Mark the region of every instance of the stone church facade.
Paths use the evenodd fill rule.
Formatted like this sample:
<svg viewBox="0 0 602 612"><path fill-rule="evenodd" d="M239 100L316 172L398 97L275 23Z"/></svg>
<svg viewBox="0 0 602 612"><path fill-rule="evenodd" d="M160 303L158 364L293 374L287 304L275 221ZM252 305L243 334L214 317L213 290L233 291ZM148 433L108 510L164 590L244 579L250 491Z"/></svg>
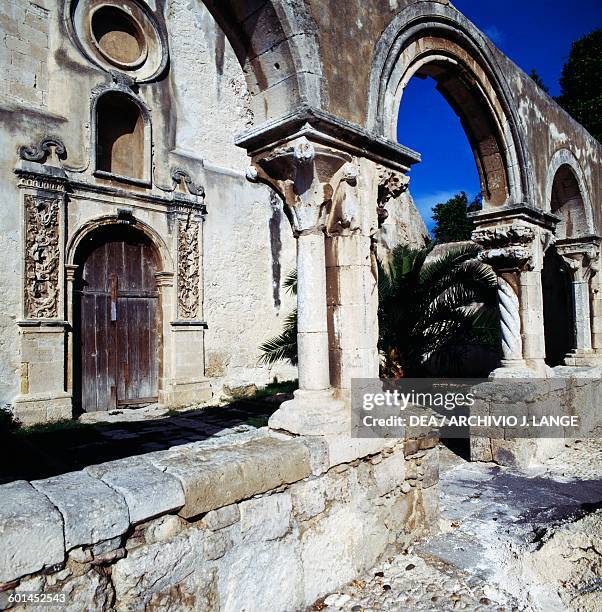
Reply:
<svg viewBox="0 0 602 612"><path fill-rule="evenodd" d="M234 144L235 135L252 126L254 115L244 75L227 38L206 9L180 0L153 2L97 0L50 1L2 0L3 47L0 61L4 75L0 97L3 117L0 179L3 195L1 245L7 255L2 261L2 320L0 324L0 403L9 404L25 424L66 418L83 411L106 410L154 402L176 407L220 397L223 388L295 378L295 369L283 363L270 368L260 364L258 346L280 330L283 318L293 309L292 298L281 290L281 281L294 267L295 244L279 198L270 189L246 181L247 153ZM384 246L399 239L420 241L425 229L407 194L383 232Z"/></svg>

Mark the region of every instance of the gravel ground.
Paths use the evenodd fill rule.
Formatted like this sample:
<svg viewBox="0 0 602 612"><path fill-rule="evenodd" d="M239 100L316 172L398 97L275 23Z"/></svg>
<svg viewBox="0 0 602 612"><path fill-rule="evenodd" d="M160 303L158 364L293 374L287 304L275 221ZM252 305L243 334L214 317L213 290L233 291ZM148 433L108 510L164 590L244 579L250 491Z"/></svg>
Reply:
<svg viewBox="0 0 602 612"><path fill-rule="evenodd" d="M602 440L585 440L576 442L544 465L524 470L501 468L492 464L468 463L441 447L441 508L440 533L417 543L409 549L379 565L342 588L315 603L310 610L367 612L371 611L460 610L523 611L602 610L602 558L596 544L585 547L577 557L587 562L589 583L584 583L583 572L574 580L554 580L548 578L546 565L556 563L553 558L541 560L537 554L543 542L568 528L574 530L583 516L602 506ZM583 592L588 592L588 605L584 607L578 603Z"/></svg>

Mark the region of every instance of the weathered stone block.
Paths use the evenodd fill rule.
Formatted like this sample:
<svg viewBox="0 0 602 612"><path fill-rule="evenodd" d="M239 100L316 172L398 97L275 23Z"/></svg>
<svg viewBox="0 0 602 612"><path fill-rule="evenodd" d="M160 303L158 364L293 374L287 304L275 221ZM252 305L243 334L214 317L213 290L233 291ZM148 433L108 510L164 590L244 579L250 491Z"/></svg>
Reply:
<svg viewBox="0 0 602 612"><path fill-rule="evenodd" d="M82 471L69 473L42 480L35 481L31 483L37 490L45 494L59 510L64 520L65 543L67 551L76 546L93 544L122 535L130 525L128 509L123 497L103 482Z"/></svg>
<svg viewBox="0 0 602 612"><path fill-rule="evenodd" d="M420 472L422 476L422 487L426 489L435 485L439 482L439 454L438 449L433 449L428 452L422 460L420 468Z"/></svg>
<svg viewBox="0 0 602 612"><path fill-rule="evenodd" d="M224 528L215 532L209 532L205 535L204 546L204 554L206 559L215 560L222 557L234 546L235 542L232 531L231 529ZM239 534L235 534L239 537L236 539L240 540Z"/></svg>
<svg viewBox="0 0 602 612"><path fill-rule="evenodd" d="M292 507L291 496L289 492L283 492L259 498L251 499L240 503L241 530L243 541L258 541L275 539L284 536L290 528Z"/></svg>
<svg viewBox="0 0 602 612"><path fill-rule="evenodd" d="M16 481L0 486L0 583L10 582L23 576L64 561L65 550L62 521L60 514L44 495L37 491L26 481Z"/></svg>
<svg viewBox="0 0 602 612"><path fill-rule="evenodd" d="M85 469L90 475L101 479L123 496L128 507L130 523L138 523L171 511L176 510L183 506L185 502L184 493L178 479L173 476L158 469L148 462L134 458L130 458L95 466L91 466Z"/></svg>
<svg viewBox="0 0 602 612"><path fill-rule="evenodd" d="M237 504L234 504L213 510L207 513L203 520L208 529L215 531L231 525L239 521L240 519L240 511Z"/></svg>
<svg viewBox="0 0 602 612"><path fill-rule="evenodd" d="M292 501L292 508L294 513L299 520L305 521L323 512L326 506L325 485L325 481L322 477L313 479L294 484L290 489Z"/></svg>
<svg viewBox="0 0 602 612"><path fill-rule="evenodd" d="M295 441L282 441L272 438L261 438L242 445L221 447L204 452L167 455L158 454L148 457L156 466L174 475L181 481L185 494L186 502L179 514L185 518L189 518L275 488L284 484L295 482L309 475L310 471L308 451L304 445Z"/></svg>
<svg viewBox="0 0 602 612"><path fill-rule="evenodd" d="M303 567L304 593L306 601L313 601L322 595L349 581L357 575L361 566L362 550L364 541L362 528L363 522L362 517L354 512L348 507L344 507L321 520L316 522L303 532L301 539L301 556Z"/></svg>
<svg viewBox="0 0 602 612"><path fill-rule="evenodd" d="M116 595L115 609L120 610L137 610L151 607L150 602L162 602L161 609L185 609L213 609L212 605L206 604L214 600L214 574L212 569L201 565L203 540L202 531L190 529L170 541L139 547L129 552L128 556L115 564L112 570L112 578Z"/></svg>
<svg viewBox="0 0 602 612"><path fill-rule="evenodd" d="M401 485L405 479L405 471L406 465L404 454L400 452L385 459L380 463L373 467L373 475L379 495L385 495Z"/></svg>
<svg viewBox="0 0 602 612"><path fill-rule="evenodd" d="M419 437L406 439L404 445L404 453L406 457L410 456L419 452L420 451L432 448L437 445L439 439L435 436L421 436Z"/></svg>
<svg viewBox="0 0 602 612"><path fill-rule="evenodd" d="M279 611L301 609L312 600L303 594L302 575L303 577L298 541L288 537L281 540L244 545L236 549L237 555L225 558L226 563L221 567L218 574L220 601L220 610L227 612L270 610Z"/></svg>

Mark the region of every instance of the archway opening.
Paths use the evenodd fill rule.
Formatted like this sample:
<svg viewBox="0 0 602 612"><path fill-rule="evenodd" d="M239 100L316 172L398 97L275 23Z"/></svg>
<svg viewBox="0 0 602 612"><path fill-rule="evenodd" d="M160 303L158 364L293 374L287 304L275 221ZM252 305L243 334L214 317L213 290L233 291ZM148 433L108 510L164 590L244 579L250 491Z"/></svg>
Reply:
<svg viewBox="0 0 602 612"><path fill-rule="evenodd" d="M139 406L157 401L160 365L161 327L161 312L156 277L160 262L156 248L142 231L127 225L105 225L89 233L79 245L75 260L78 267L74 282L74 364L74 398L79 412L105 411L127 406Z"/></svg>
<svg viewBox="0 0 602 612"><path fill-rule="evenodd" d="M125 94L118 92L110 92L103 95L98 101L96 107L96 132L97 136L96 165L97 170L118 176L137 179L145 179L146 155L145 147L144 120L140 107L134 100Z"/></svg>
<svg viewBox="0 0 602 612"><path fill-rule="evenodd" d="M542 276L543 309L546 362L550 367L562 365L567 354L575 347L574 316L570 271L554 247L550 247L545 255Z"/></svg>
<svg viewBox="0 0 602 612"><path fill-rule="evenodd" d="M408 127L407 119L403 120L404 106L404 99L409 89L417 79L427 80L430 88L439 92L457 117L457 121L446 117L428 117L424 114L428 107L416 105L413 113L416 126L424 125L428 122L437 122L442 128L432 141L441 148L445 148L447 136L458 122L467 140L473 156L480 182L480 191L486 206L501 206L508 201L510 193L504 142L495 114L476 77L459 63L445 59L435 59L421 64L416 70L408 69L406 78L411 77L407 82L402 81L402 88L398 95L400 99L397 128L397 138L400 143L412 146L404 132ZM454 161L453 157L461 145L457 145L449 154L449 159ZM422 98L426 89L422 86Z"/></svg>
<svg viewBox="0 0 602 612"><path fill-rule="evenodd" d="M441 242L469 240L473 224L467 217L467 212L480 208L483 198L494 204L504 203L508 197L506 176L499 152L495 126L485 102L480 101L465 81L447 64L432 63L417 71L404 87L398 111L397 132L398 141L419 151L424 160L412 169L410 191L420 212L428 224L432 207L442 203L446 209L445 220L450 229L442 228L441 207L437 207L438 229L436 236ZM472 337L462 341L462 349L454 359L455 376L486 376L499 364L500 354L498 339L497 308L493 304L485 306L482 321L483 328L475 329ZM447 253L451 247L442 245L435 248L432 258ZM502 171L499 180L492 180L493 173L499 166ZM447 371L433 369L432 375L452 375ZM438 361L433 359L431 365L436 366ZM435 221L430 220L430 230ZM493 163L496 158L501 164ZM489 150L485 145L490 142Z"/></svg>

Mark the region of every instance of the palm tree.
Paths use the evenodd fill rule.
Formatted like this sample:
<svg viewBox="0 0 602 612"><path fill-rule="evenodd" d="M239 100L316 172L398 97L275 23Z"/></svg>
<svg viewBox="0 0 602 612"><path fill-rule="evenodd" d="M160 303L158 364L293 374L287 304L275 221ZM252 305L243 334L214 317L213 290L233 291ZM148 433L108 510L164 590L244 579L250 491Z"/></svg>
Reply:
<svg viewBox="0 0 602 612"><path fill-rule="evenodd" d="M287 360L293 365L297 365L297 310L295 309L287 315L284 321L283 330L281 334L270 339L263 343L259 348L262 353L260 358L260 362L270 365L280 360ZM284 289L291 295L297 295L297 272L294 270L288 274L283 283Z"/></svg>
<svg viewBox="0 0 602 612"><path fill-rule="evenodd" d="M496 288L496 276L491 268L477 260L479 246L469 243L451 247L441 255L433 254L434 244L418 250L400 244L393 251L387 264L379 263L379 348L381 353L383 374L390 377L409 376L421 376L428 373L442 375L460 375L465 367L465 357L472 347L478 346L495 351L498 344Z"/></svg>
<svg viewBox="0 0 602 612"><path fill-rule="evenodd" d="M442 375L460 375L465 365L466 356L476 346L488 351L497 352L498 340L496 292L496 277L491 268L475 259L480 247L471 243L453 246L440 256L433 252L434 244L418 250L402 245L395 248L386 264L379 262L379 349L381 354L382 374L387 377L422 376L428 373ZM297 330L296 310L286 317L283 333L269 340L260 347L263 362L269 364L285 358L296 366L297 360L296 334ZM296 294L296 272L291 272L283 284L292 294Z"/></svg>

